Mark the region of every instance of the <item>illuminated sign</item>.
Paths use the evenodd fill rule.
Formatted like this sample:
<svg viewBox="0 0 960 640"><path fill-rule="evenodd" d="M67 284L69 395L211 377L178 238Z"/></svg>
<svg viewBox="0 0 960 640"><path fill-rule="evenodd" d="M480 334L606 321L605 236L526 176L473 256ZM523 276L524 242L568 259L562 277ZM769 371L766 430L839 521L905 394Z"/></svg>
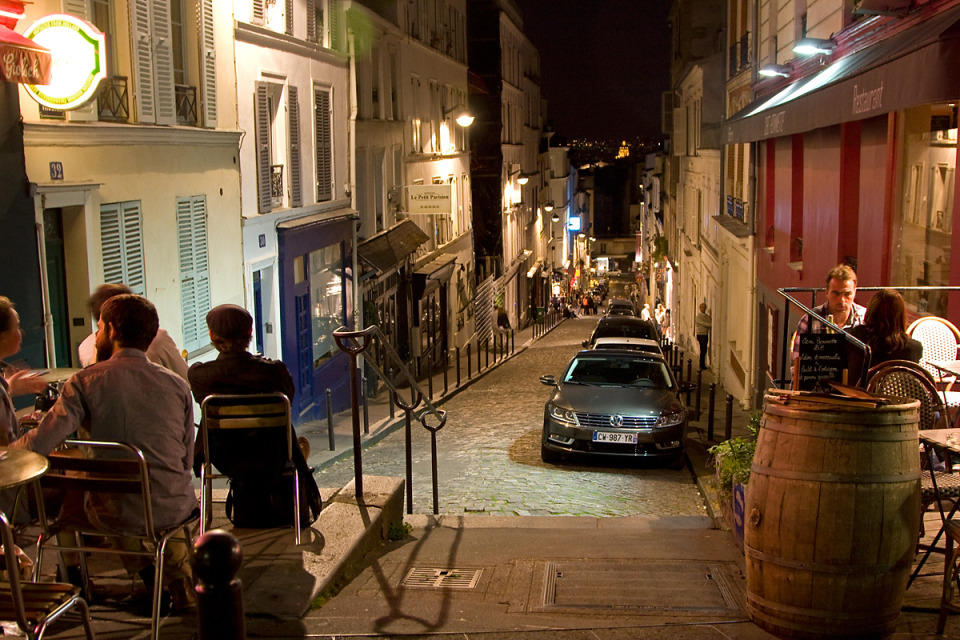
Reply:
<svg viewBox="0 0 960 640"><path fill-rule="evenodd" d="M94 97L99 84L106 76L106 56L105 35L88 22L68 14L53 14L41 18L28 28L24 35L38 44L50 50L52 57L51 77L49 84L41 85L26 84L26 90L35 101L44 106L59 110L68 110L82 106Z"/></svg>
<svg viewBox="0 0 960 640"><path fill-rule="evenodd" d="M407 197L407 211L411 213L432 214L448 214L452 212L451 205L452 190L450 184L433 184L429 185L410 185L406 187Z"/></svg>
<svg viewBox="0 0 960 640"><path fill-rule="evenodd" d="M568 230L571 231L577 232L581 230L581 218L578 216L571 216L568 220Z"/></svg>

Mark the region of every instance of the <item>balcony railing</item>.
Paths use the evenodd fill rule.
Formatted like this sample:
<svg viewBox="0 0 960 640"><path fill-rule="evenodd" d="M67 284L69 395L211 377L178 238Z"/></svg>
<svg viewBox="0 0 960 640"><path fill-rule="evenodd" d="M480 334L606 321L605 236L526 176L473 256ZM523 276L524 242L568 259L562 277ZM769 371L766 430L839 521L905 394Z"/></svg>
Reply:
<svg viewBox="0 0 960 640"><path fill-rule="evenodd" d="M750 66L750 32L745 32L738 41L730 46L728 51L729 65L729 75L733 76Z"/></svg>
<svg viewBox="0 0 960 640"><path fill-rule="evenodd" d="M97 97L98 118L102 121L125 122L129 121L129 108L127 84L127 78L122 76L113 76L104 79Z"/></svg>
<svg viewBox="0 0 960 640"><path fill-rule="evenodd" d="M271 196L275 199L282 199L284 194L283 185L283 165L271 165Z"/></svg>
<svg viewBox="0 0 960 640"><path fill-rule="evenodd" d="M175 84L176 95L177 121L179 125L197 126L197 110L196 87L187 85Z"/></svg>

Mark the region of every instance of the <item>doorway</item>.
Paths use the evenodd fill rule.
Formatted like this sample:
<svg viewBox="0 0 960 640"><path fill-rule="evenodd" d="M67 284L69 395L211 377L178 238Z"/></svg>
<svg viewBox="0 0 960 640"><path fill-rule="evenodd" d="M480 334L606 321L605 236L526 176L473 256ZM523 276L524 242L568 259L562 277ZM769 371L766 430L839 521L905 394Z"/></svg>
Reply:
<svg viewBox="0 0 960 640"><path fill-rule="evenodd" d="M70 315L67 294L66 264L62 208L44 209L43 215L44 239L46 262L47 281L49 296L49 309L52 320L54 343L51 350L55 367L72 367L69 321Z"/></svg>

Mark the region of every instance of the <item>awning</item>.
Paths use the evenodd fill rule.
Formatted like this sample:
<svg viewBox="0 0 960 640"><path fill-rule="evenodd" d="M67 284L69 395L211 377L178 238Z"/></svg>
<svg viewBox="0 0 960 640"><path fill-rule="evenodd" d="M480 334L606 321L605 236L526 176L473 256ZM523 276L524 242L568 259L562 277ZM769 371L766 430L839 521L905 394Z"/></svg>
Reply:
<svg viewBox="0 0 960 640"><path fill-rule="evenodd" d="M528 270L527 275L528 278L532 278L538 274L541 269L543 264L543 258L538 258L535 262L533 266Z"/></svg>
<svg viewBox="0 0 960 640"><path fill-rule="evenodd" d="M52 57L49 50L37 44L7 27L0 24L0 81L39 85L49 84L52 61Z"/></svg>
<svg viewBox="0 0 960 640"><path fill-rule="evenodd" d="M412 220L404 220L398 224L377 234L358 245L358 257L366 262L381 272L386 272L396 267L418 248L430 239Z"/></svg>
<svg viewBox="0 0 960 640"><path fill-rule="evenodd" d="M438 287L441 282L450 279L456 263L456 254L440 254L435 258L416 269L413 273L412 286L414 299L420 299L427 293Z"/></svg>
<svg viewBox="0 0 960 640"><path fill-rule="evenodd" d="M960 55L960 7L955 7L864 49L842 57L820 71L791 84L774 95L757 99L722 125L721 141L726 145L795 134L841 123L863 119L919 105L954 100L960 97L960 75L955 71Z"/></svg>

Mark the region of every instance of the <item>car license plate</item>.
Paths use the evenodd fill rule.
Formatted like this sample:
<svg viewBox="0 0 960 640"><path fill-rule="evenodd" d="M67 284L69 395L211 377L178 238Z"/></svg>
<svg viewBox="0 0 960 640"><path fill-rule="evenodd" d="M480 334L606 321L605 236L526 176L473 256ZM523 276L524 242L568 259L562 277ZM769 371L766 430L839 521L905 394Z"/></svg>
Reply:
<svg viewBox="0 0 960 640"><path fill-rule="evenodd" d="M637 434L629 433L617 433L613 432L593 431L593 442L602 442L622 444L637 444L638 440Z"/></svg>

